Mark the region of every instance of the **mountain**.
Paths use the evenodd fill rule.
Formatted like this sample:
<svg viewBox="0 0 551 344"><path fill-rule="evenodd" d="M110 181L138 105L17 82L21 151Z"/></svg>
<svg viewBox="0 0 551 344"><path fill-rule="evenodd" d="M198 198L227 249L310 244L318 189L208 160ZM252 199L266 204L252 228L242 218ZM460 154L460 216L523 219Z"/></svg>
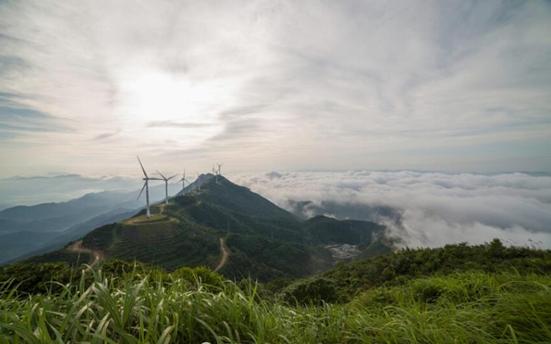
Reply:
<svg viewBox="0 0 551 344"><path fill-rule="evenodd" d="M62 247L69 241L77 239L99 226L121 220L135 213L143 205L143 201L136 200L137 191L129 192L106 191L97 193L90 193L76 199L65 202L52 202L29 206L16 206L0 211L0 264L5 263ZM152 200L161 200L164 195L164 188L161 184L152 188Z"/></svg>
<svg viewBox="0 0 551 344"><path fill-rule="evenodd" d="M92 193L97 193L105 191L130 191L136 188L137 184L135 179L123 177L92 177L74 174L61 174L59 175L35 176L17 176L5 178L0 178L0 209L4 209L18 205L31 205L52 202L63 202L80 197L85 194Z"/></svg>
<svg viewBox="0 0 551 344"><path fill-rule="evenodd" d="M304 220L288 212L245 187L237 185L222 176L204 174L170 200L169 204L160 203L152 206L152 217L146 218L143 210L128 219L100 227L85 235L82 240L71 244L60 250L30 259L33 261L58 261L81 262L93 256L126 260L136 260L172 270L182 266L195 266L204 265L217 268L220 273L232 278L254 277L260 280L269 280L280 277L296 277L326 270L338 261L349 259L355 256L376 254L390 250L390 244L384 239L384 227L375 223L365 221L339 220L323 217ZM221 253L229 253L229 257L221 262ZM343 256L341 250L350 253Z"/></svg>
<svg viewBox="0 0 551 344"><path fill-rule="evenodd" d="M0 237L0 239L4 239L0 243L0 252L4 252L4 255L12 257L2 263L8 263L18 261L30 257L63 248L67 243L78 239L85 235L92 230L103 225L123 220L133 215L136 211L119 208L99 215L81 223L72 226L60 232L21 232L11 233Z"/></svg>

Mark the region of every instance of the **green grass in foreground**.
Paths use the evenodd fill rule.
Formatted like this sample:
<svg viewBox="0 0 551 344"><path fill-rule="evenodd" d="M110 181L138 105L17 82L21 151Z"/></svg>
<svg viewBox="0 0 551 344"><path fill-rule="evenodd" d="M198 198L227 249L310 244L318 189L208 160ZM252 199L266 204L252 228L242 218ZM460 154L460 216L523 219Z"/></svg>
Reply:
<svg viewBox="0 0 551 344"><path fill-rule="evenodd" d="M251 284L240 287L232 282L222 280L217 274L188 269L173 274L145 272L138 270L115 277L107 277L100 271L87 270L80 279L46 294L20 294L11 286L4 284L0 289L0 343L200 343L204 342L217 343L551 343L551 276L472 272L412 279L400 286L379 287L363 292L346 304L311 306L291 306L279 301L277 296L262 297L256 285Z"/></svg>

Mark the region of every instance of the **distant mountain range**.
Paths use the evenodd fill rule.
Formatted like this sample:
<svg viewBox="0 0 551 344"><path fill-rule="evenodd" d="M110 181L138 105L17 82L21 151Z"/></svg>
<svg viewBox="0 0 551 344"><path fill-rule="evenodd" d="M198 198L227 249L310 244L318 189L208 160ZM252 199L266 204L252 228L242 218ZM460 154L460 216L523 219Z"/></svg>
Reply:
<svg viewBox="0 0 551 344"><path fill-rule="evenodd" d="M92 177L75 174L58 174L60 175L37 176L28 176L30 177L17 176L5 178L0 178L0 210L19 205L34 205L49 202L65 202L80 197L85 194L94 193L99 193L105 191L131 191L141 186L138 180L134 178L120 177Z"/></svg>
<svg viewBox="0 0 551 344"><path fill-rule="evenodd" d="M71 201L55 203L46 203L30 206L16 206L0 211L0 264L16 260L62 247L68 242L80 238L98 226L122 220L136 213L143 205L143 200L135 200L139 190L131 192L121 192L111 191L87 194ZM152 199L157 201L164 197L164 188L161 184L152 188Z"/></svg>
<svg viewBox="0 0 551 344"><path fill-rule="evenodd" d="M152 207L152 218L145 218L143 210L127 219L102 226L85 235L77 245L73 244L47 254L34 257L30 261L45 261L90 262L94 260L90 252L99 257L136 260L173 270L181 266L210 266L230 278L252 277L265 281L280 277L298 277L325 270L340 260L375 255L390 251L392 245L384 236L385 227L373 222L353 220L339 220L324 216L303 219L277 206L268 200L244 187L235 184L222 176L204 174L184 190L171 199L168 205L156 204ZM221 265L221 256L229 251L229 257Z"/></svg>

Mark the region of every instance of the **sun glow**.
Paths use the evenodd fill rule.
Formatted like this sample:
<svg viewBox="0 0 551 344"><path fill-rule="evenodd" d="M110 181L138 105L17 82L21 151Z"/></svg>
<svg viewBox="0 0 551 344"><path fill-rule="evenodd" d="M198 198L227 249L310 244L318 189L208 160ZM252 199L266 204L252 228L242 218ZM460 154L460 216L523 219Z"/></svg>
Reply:
<svg viewBox="0 0 551 344"><path fill-rule="evenodd" d="M169 137L183 143L199 143L221 132L223 128L219 116L220 112L232 104L232 96L235 92L236 86L226 80L206 80L194 81L188 78L175 76L161 72L150 72L148 73L132 73L132 77L122 78L119 117L125 130L139 133L140 137L152 141L165 140Z"/></svg>

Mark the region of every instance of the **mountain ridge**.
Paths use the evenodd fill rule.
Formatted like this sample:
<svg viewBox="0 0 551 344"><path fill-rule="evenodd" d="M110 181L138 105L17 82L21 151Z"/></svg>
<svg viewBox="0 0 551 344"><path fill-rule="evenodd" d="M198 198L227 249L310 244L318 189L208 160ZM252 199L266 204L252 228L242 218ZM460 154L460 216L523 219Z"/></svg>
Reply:
<svg viewBox="0 0 551 344"><path fill-rule="evenodd" d="M105 257L126 260L134 260L160 266L168 270L173 270L179 267L204 265L215 268L219 262L222 248L220 244L223 239L231 254L227 263L218 271L227 277L235 278L252 277L262 280L269 280L280 277L297 277L326 270L337 262L327 245L357 245L359 255L368 250L371 244L384 234L384 226L365 221L322 218L305 221L276 205L267 199L245 187L233 183L224 177L210 174L204 174L170 199L168 204L158 203L151 206L151 218L145 217L145 210L140 211L130 218L97 228L82 238L83 248L100 251ZM82 263L82 259L67 251L67 247L58 251L30 259L34 261L51 261L60 260Z"/></svg>
<svg viewBox="0 0 551 344"><path fill-rule="evenodd" d="M96 193L89 193L69 201L40 203L35 205L23 205L11 207L0 211L0 264L5 264L39 253L43 253L58 247L63 247L67 242L78 238L97 227L114 221L118 221L130 216L129 212L137 212L143 203L135 199L136 191L104 191ZM152 199L160 200L164 194L164 186L159 185L152 188Z"/></svg>

